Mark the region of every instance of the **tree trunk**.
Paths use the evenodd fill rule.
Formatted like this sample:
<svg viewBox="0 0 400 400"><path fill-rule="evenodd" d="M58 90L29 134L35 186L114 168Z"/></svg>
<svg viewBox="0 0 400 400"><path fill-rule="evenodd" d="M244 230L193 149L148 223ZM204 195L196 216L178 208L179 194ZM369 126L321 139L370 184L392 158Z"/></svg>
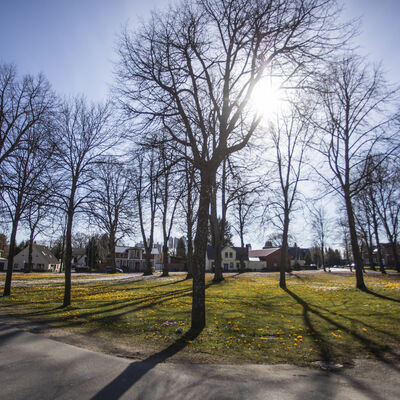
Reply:
<svg viewBox="0 0 400 400"><path fill-rule="evenodd" d="M195 248L193 270L193 289L192 304L191 327L194 330L200 330L204 328L206 323L205 300L205 264L207 244L207 238L211 189L216 171L214 170L211 171L204 168L201 172L200 197L199 204L197 226L194 244Z"/></svg>
<svg viewBox="0 0 400 400"><path fill-rule="evenodd" d="M240 233L241 249L241 253L239 258L240 262L240 273L244 273L245 271L245 265L244 261L245 253L244 241L243 226L241 226L240 229ZM248 249L247 250L248 252Z"/></svg>
<svg viewBox="0 0 400 400"><path fill-rule="evenodd" d="M222 229L223 231L223 222L221 219L221 228L219 225L217 213L217 191L216 182L214 179L212 186L211 209L211 227L212 231L215 265L214 275L213 282L218 283L223 280L222 263L221 251L222 251L221 241L221 237L223 234Z"/></svg>
<svg viewBox="0 0 400 400"><path fill-rule="evenodd" d="M378 222L376 217L374 203L372 203L373 205L373 211L372 215L373 221L373 227L376 245L377 245L377 251L379 266L380 271L382 274L386 274L385 268L384 266L382 254L379 237L378 228Z"/></svg>
<svg viewBox="0 0 400 400"><path fill-rule="evenodd" d="M168 247L167 240L169 240L165 237L164 236L163 253L163 266L162 277L168 277L169 275L168 256Z"/></svg>
<svg viewBox="0 0 400 400"><path fill-rule="evenodd" d="M187 274L186 279L191 279L193 276L193 244L192 235L191 231L192 227L188 228L188 238L187 243L188 247L187 254ZM189 230L190 228L190 232L189 234Z"/></svg>
<svg viewBox="0 0 400 400"><path fill-rule="evenodd" d="M109 262L111 267L112 267L112 272L114 273L116 272L116 268L115 249L115 242L116 242L115 238L115 234L114 232L110 232L109 244L108 247L109 247L108 262Z"/></svg>
<svg viewBox="0 0 400 400"><path fill-rule="evenodd" d="M152 248L150 247L146 247L145 250L145 270L143 274L144 276L148 276L153 274L153 266L151 260L151 254Z"/></svg>
<svg viewBox="0 0 400 400"><path fill-rule="evenodd" d="M326 271L325 259L324 244L325 246L323 239L321 242L321 258L322 266L325 273Z"/></svg>
<svg viewBox="0 0 400 400"><path fill-rule="evenodd" d="M281 258L280 267L280 281L279 285L281 289L286 289L286 275L285 275L289 268L288 267L288 238L289 218L288 213L289 212L285 211L284 222L284 226L282 238Z"/></svg>
<svg viewBox="0 0 400 400"><path fill-rule="evenodd" d="M32 258L33 248L33 232L31 232L29 243L28 254L28 264L27 268L25 272L29 273L33 271L33 262Z"/></svg>
<svg viewBox="0 0 400 400"><path fill-rule="evenodd" d="M400 272L400 267L398 251L397 246L398 248L396 239L391 238L390 242L392 249L394 261L394 267L396 268L397 272Z"/></svg>
<svg viewBox="0 0 400 400"><path fill-rule="evenodd" d="M11 286L13 269L16 240L16 235L18 227L19 219L20 218L15 218L13 222L12 229L10 237L9 253L8 258L8 263L5 283L4 288L3 296L10 296L11 292Z"/></svg>
<svg viewBox="0 0 400 400"><path fill-rule="evenodd" d="M63 307L68 307L71 303L71 282L72 260L72 229L74 210L74 192L72 192L69 205L67 213L66 238L65 243L65 285L64 294Z"/></svg>
<svg viewBox="0 0 400 400"><path fill-rule="evenodd" d="M356 227L354 215L353 208L350 196L348 193L345 193L345 201L349 227L350 239L355 266L356 274L356 288L366 292L367 289L364 282L363 275L363 263L360 251L358 242L357 237Z"/></svg>

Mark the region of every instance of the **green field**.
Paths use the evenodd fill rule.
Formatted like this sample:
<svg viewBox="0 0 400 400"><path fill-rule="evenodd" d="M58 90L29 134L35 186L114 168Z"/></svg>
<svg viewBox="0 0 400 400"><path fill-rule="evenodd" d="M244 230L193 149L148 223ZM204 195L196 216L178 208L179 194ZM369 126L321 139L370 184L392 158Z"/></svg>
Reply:
<svg viewBox="0 0 400 400"><path fill-rule="evenodd" d="M65 308L61 307L63 296L63 275L14 274L12 296L7 298L0 297L0 312L38 321L91 337L95 342L97 338L107 338L147 349L149 354L165 354L179 352L206 360L221 362L291 363L305 366L316 360L346 363L358 357L371 357L393 361L398 359L400 344L400 277L397 273L386 276L368 273L365 279L370 292L364 293L354 289L354 276L318 272L314 273L296 273L287 277L288 291L279 290L277 274L259 274L229 275L221 284L212 284L211 275L207 276L206 302L207 312L207 327L197 336L189 339L185 334L190 326L191 294L191 281L184 279L185 275L173 275L168 278L157 277L147 280L141 277L131 278L127 275L73 275L72 306ZM5 275L1 274L0 282L3 286Z"/></svg>

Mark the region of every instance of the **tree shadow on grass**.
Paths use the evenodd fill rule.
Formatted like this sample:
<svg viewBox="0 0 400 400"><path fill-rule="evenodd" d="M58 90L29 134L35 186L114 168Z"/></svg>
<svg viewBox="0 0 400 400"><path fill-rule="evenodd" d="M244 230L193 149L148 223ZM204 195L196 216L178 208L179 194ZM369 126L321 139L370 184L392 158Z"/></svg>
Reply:
<svg viewBox="0 0 400 400"><path fill-rule="evenodd" d="M101 326L91 331L101 330L112 323L117 321L125 315L138 312L145 309L161 304L169 300L190 296L192 292L192 288L169 290L168 292L155 295L145 296L135 299L135 301L127 300L116 300L116 301L98 304L94 304L89 311L83 312L76 316L73 314L56 317L51 317L55 312L63 310L70 311L68 310L80 309L72 306L66 309L61 306L35 312L22 313L18 315L21 318L28 318L33 317L35 322L45 324L56 324L56 328L80 327L88 323L86 319L96 315L96 319L89 322L100 323ZM215 284L211 280L205 287L206 289ZM77 316L79 319L75 320Z"/></svg>
<svg viewBox="0 0 400 400"><path fill-rule="evenodd" d="M373 296L377 297L381 299L387 300L395 302L400 303L400 300L389 297L378 293L374 292L367 288L368 289L363 292Z"/></svg>
<svg viewBox="0 0 400 400"><path fill-rule="evenodd" d="M320 351L323 361L327 363L334 361L334 355L329 344L322 335L315 327L310 320L310 315L312 314L322 319L331 325L351 335L356 339L371 353L376 357L376 359L384 363L399 372L400 368L392 360L387 357L389 353L394 359L398 361L399 357L396 353L392 351L390 347L386 345L382 345L367 337L363 336L354 330L349 328L327 316L323 314L314 307L312 307L303 299L286 287L285 291L303 307L303 316L305 323L310 330L315 333L314 335L317 340L316 343Z"/></svg>
<svg viewBox="0 0 400 400"><path fill-rule="evenodd" d="M122 396L138 381L147 373L159 364L164 362L182 350L201 333L202 330L193 330L191 329L184 335L175 342L163 350L150 356L144 360L131 363L127 368L112 381L102 389L94 396L93 396L91 400L118 399Z"/></svg>

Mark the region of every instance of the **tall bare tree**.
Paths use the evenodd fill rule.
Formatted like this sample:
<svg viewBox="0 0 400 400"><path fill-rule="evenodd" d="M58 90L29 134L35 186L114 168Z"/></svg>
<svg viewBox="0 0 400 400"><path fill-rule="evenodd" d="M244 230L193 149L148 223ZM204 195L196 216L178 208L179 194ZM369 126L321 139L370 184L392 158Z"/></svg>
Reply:
<svg viewBox="0 0 400 400"><path fill-rule="evenodd" d="M169 251L168 244L173 226L179 202L183 192L177 171L174 170L175 164L174 157L169 154L169 149L165 146L160 146L158 150L160 167L160 173L157 178L159 181L159 196L160 200L158 205L161 213L161 226L163 238L163 245L162 249L163 257L163 263L162 276L164 277L169 276Z"/></svg>
<svg viewBox="0 0 400 400"><path fill-rule="evenodd" d="M152 249L153 251L155 222L159 199L159 166L156 160L156 152L153 148L146 152L139 151L135 152L132 183L138 214L140 228L145 254L145 260L146 264L145 268L144 275L152 275L153 271L153 267L151 259Z"/></svg>
<svg viewBox="0 0 400 400"><path fill-rule="evenodd" d="M92 220L97 224L101 231L105 232L108 235L109 243L108 249L109 253L108 260L115 273L116 268L115 257L115 247L122 238L133 233L134 229L134 225L133 221L134 213L132 193L132 180L129 171L123 163L116 160L115 156L109 156L101 159L96 163L96 167L93 171L94 175L90 187L90 193L88 197L88 211Z"/></svg>
<svg viewBox="0 0 400 400"><path fill-rule="evenodd" d="M324 271L326 271L325 254L325 250L327 238L331 231L331 221L328 216L326 208L321 203L310 208L311 221L311 225L313 230L313 235L315 239L317 245L319 249L320 255L321 265Z"/></svg>
<svg viewBox="0 0 400 400"><path fill-rule="evenodd" d="M393 159L381 165L375 166L373 173L372 180L374 183L370 190L371 207L375 209L388 239L392 250L395 268L400 271L399 237L400 233L400 179L399 174L398 159ZM381 250L379 245L378 251ZM377 238L377 246L379 242Z"/></svg>
<svg viewBox="0 0 400 400"><path fill-rule="evenodd" d="M183 161L184 175L184 190L183 195L181 198L181 206L183 217L185 221L185 228L187 239L187 253L186 257L187 275L187 279L192 279L193 263L193 255L194 249L193 245L194 227L196 222L197 216L198 190L195 169L185 156Z"/></svg>
<svg viewBox="0 0 400 400"><path fill-rule="evenodd" d="M2 201L2 206L5 208L12 226L9 243L10 242L7 272L4 289L4 296L10 295L16 242L16 236L19 225L33 203L39 201L40 197L45 196L48 188L44 178L47 165L52 156L47 152L48 148L46 141L48 138L48 132L46 128L36 126L28 130L27 135L24 139L24 144L15 149L12 156L5 160L3 174L3 189L0 193Z"/></svg>
<svg viewBox="0 0 400 400"><path fill-rule="evenodd" d="M61 206L66 216L65 249L65 286L63 306L71 305L71 275L72 253L72 232L75 213L83 208L88 196L87 188L92 178L91 171L97 165L97 161L115 144L116 134L111 138L110 123L110 108L109 104L101 105L88 105L83 98L77 98L63 103L57 117L57 126L53 136L53 143L59 178L58 186L60 189L58 194L61 200Z"/></svg>
<svg viewBox="0 0 400 400"><path fill-rule="evenodd" d="M266 210L278 224L282 231L280 271L280 288L286 288L286 273L290 267L289 263L288 242L289 229L291 217L294 210L295 204L298 200L298 185L304 178L304 172L306 151L309 147L312 131L307 121L297 107L292 106L281 114L277 119L276 124L270 126L269 131L275 156L272 162L272 169L276 170L275 183L271 185L271 195L266 206Z"/></svg>
<svg viewBox="0 0 400 400"><path fill-rule="evenodd" d="M36 201L32 201L29 205L26 214L26 222L25 224L29 230L29 238L28 261L28 265L24 272L32 272L33 264L33 245L35 240L37 236L44 232L48 228L49 224L48 216L50 212L52 205L50 201L51 197L54 192L49 184L47 193L43 191L42 195Z"/></svg>
<svg viewBox="0 0 400 400"><path fill-rule="evenodd" d="M47 80L41 74L37 78L27 75L18 79L15 66L7 64L0 64L0 165L18 149L22 146L25 140L29 140L30 130L37 125L47 124L50 118L49 114L54 110L56 99Z"/></svg>
<svg viewBox="0 0 400 400"><path fill-rule="evenodd" d="M322 115L317 125L321 132L319 148L321 152L326 158L329 168L333 174L334 180L329 176L323 173L319 174L343 199L346 210L353 257L356 268L356 287L361 290L366 290L363 275L363 263L359 246L356 228L354 209L354 196L365 186L365 176L367 169L360 173L359 166L363 165L367 157L387 154L394 151L398 144L396 140L396 132L389 129L389 124L393 119L393 115L388 113L387 105L395 96L397 91L387 89L380 68L372 68L360 57L350 54L338 62L331 63L326 72L322 75L318 91L320 103L322 107Z"/></svg>
<svg viewBox="0 0 400 400"><path fill-rule="evenodd" d="M120 61L116 71L118 82L117 87L122 107L130 118L138 117L136 130L145 136L162 127L167 130L170 144L182 157L185 148L190 148L190 159L200 175L200 193L195 245L193 276L192 327L197 330L205 327L205 263L210 197L217 170L224 159L245 147L249 142L261 119L248 104L257 83L261 81L267 71L281 74L284 80L298 74L306 66L310 67L316 56L326 55L337 43L334 33L334 25L337 9L334 0L239 0L235 1L219 0L182 1L165 13L153 13L150 21L134 33L124 32L121 38L119 51Z"/></svg>

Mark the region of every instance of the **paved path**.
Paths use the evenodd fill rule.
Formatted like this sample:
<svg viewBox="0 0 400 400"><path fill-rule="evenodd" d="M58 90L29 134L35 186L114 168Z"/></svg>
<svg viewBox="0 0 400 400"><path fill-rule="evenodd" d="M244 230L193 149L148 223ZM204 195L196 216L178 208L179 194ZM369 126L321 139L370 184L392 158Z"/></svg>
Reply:
<svg viewBox="0 0 400 400"><path fill-rule="evenodd" d="M375 399L397 399L400 395L400 365L383 364L373 361L359 361L354 368L331 372L285 365L207 365L179 364L163 362L163 358L152 356L145 361L133 361L90 351L49 339L39 335L23 331L0 321L0 399L4 400L89 399L191 399L255 399L281 400L298 399L338 399L342 400Z"/></svg>

